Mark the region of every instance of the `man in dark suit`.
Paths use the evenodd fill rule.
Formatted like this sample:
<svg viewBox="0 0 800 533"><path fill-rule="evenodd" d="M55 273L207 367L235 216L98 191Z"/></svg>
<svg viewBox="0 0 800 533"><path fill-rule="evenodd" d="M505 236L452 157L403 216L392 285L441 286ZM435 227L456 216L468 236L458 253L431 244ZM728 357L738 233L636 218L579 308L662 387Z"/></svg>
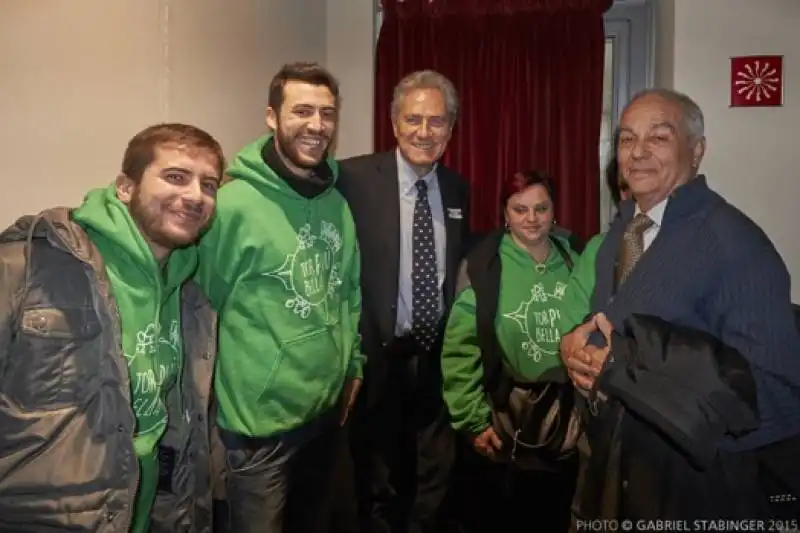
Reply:
<svg viewBox="0 0 800 533"><path fill-rule="evenodd" d="M619 215L612 223L593 259L578 265L567 292L576 304L583 297L588 321L561 337L561 355L576 387L588 395L590 408L585 433L590 454L585 454L574 505L576 530L580 530L579 520L636 518L685 519L712 517L782 520L800 516L800 359L800 342L791 301L790 276L781 257L761 227L711 189L699 170L706 148L703 111L690 97L669 89L647 89L634 97L621 114L617 154L622 176L630 187L632 199L621 202ZM744 416L724 418L730 402L708 382L706 390L714 392L714 403L676 401L704 388L691 380L664 382L648 379L644 371L658 373L660 380L674 372L666 366L676 355L659 353L660 366L652 366L642 353L628 359L623 350L635 336L636 316L652 316L673 327L695 330L737 352L746 361L724 375L731 388L743 382L752 393L738 393L746 400L756 399L760 425L753 431L728 429ZM634 415L630 397L621 401L632 414L608 416L608 409L622 398L615 386L626 374L677 406L692 405L676 422L691 427L694 439L669 437L640 414ZM693 441L712 443L715 463L699 468L680 446ZM627 337L619 354L593 331L606 321L619 334ZM698 372L702 372L703 351L684 341L685 350L695 350ZM611 450L622 450L622 461L608 460ZM661 346L655 334L647 336L650 346ZM660 414L667 411L649 401L649 408ZM714 368L725 369L722 361L714 359Z"/></svg>
<svg viewBox="0 0 800 533"><path fill-rule="evenodd" d="M438 163L451 136L458 113L458 96L451 82L435 71L420 71L407 76L395 88L391 111L397 146L396 150L342 160L338 187L351 206L362 255L362 347L368 359L362 394L352 418L351 436L356 482L363 530L374 532L434 532L437 512L445 495L454 456L452 435L441 393L441 340L448 312L453 300L458 267L469 241L469 204L467 183L455 172Z"/></svg>

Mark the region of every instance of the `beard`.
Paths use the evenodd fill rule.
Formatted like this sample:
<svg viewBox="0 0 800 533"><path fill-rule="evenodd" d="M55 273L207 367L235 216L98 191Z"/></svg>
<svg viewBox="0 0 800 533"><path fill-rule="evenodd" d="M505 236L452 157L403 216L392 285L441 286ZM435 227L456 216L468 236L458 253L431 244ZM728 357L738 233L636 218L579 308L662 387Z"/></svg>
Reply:
<svg viewBox="0 0 800 533"><path fill-rule="evenodd" d="M291 164L300 169L306 170L310 170L320 165L328 157L328 153L330 146L330 137L324 134L316 135L325 148L319 151L319 155L311 155L301 152L301 143L300 138L307 135L302 130L294 132L286 131L282 126L281 122L278 121L274 137L277 149Z"/></svg>
<svg viewBox="0 0 800 533"><path fill-rule="evenodd" d="M169 226L165 223L164 214L167 210L164 203L154 203L148 204L144 202L138 189L131 199L129 210L132 218L139 228L145 240L166 249L171 250L187 246L195 242L201 232L202 228L192 233L175 232L169 231Z"/></svg>

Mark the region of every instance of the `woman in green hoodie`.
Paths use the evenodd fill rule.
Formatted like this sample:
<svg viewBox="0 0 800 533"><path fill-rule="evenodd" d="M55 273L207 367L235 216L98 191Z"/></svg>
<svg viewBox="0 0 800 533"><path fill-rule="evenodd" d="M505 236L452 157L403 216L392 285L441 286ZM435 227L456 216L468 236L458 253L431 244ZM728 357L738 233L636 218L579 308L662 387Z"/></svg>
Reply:
<svg viewBox="0 0 800 533"><path fill-rule="evenodd" d="M565 530L569 520L569 504L574 482L574 461L570 460L554 474L548 471L522 472L511 470L507 463L511 446L493 425L492 398L497 391L487 389L497 382L498 369L485 367L485 351L491 351L499 357L506 372L522 380L533 381L561 366L559 355L560 324L565 292L576 255L567 240L550 234L554 221L554 191L549 179L540 172L531 171L516 174L505 184L502 205L505 227L475 247L467 258L458 295L447 325L442 356L444 398L448 406L454 428L468 437L471 447L484 459L468 453L470 467L477 469L464 489L466 501L476 503L463 506L479 514L469 522L480 524L475 531L498 528L498 520L514 524L517 518L563 524L564 528L547 528L553 531Z"/></svg>

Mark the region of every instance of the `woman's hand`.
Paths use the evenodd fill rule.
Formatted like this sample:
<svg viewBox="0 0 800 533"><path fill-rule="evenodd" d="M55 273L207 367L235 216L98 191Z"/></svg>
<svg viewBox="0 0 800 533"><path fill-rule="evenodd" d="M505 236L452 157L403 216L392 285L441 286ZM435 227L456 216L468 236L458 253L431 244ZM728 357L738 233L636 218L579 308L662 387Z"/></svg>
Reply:
<svg viewBox="0 0 800 533"><path fill-rule="evenodd" d="M496 459L498 453L502 447L502 442L492 427L490 426L481 433L473 437L473 446L477 452L491 459Z"/></svg>

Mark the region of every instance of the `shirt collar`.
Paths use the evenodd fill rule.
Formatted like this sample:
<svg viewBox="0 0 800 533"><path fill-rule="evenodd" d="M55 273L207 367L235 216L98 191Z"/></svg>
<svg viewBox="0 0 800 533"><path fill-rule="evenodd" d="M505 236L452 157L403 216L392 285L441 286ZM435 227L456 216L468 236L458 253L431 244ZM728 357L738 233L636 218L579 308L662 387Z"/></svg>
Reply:
<svg viewBox="0 0 800 533"><path fill-rule="evenodd" d="M404 157L398 148L396 151L396 156L398 172L398 177L400 184L400 191L403 196L409 195L415 188L415 183L421 178L428 186L429 190L437 186L436 173L439 162L435 163L431 171L422 177L418 177L412 167Z"/></svg>
<svg viewBox="0 0 800 533"><path fill-rule="evenodd" d="M669 198L669 196L654 206L645 214L652 220L656 227L660 227L662 225L662 221ZM634 215L634 217L642 212L638 204L636 204Z"/></svg>

